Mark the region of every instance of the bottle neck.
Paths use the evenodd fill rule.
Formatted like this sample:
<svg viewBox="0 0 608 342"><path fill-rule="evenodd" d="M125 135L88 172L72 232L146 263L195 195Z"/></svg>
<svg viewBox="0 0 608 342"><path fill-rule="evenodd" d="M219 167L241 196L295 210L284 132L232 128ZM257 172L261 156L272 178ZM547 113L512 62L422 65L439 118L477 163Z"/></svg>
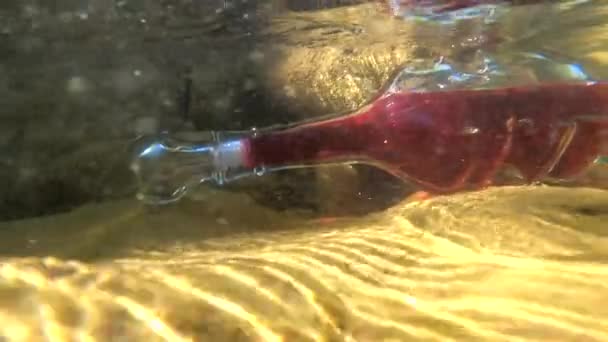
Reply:
<svg viewBox="0 0 608 342"><path fill-rule="evenodd" d="M138 149L131 167L139 182L138 199L150 204L162 204L176 201L183 197L191 189L204 182L212 182L220 185L245 177L283 169L300 168L327 163L339 163L355 159L368 143L358 131L369 128L369 123L365 119L366 113L360 113L360 118L352 121L352 115L302 122L288 126L275 126L260 130L215 132L188 132L161 136L155 142L145 145Z"/></svg>
<svg viewBox="0 0 608 342"><path fill-rule="evenodd" d="M347 161L357 161L362 158L366 147L370 144L369 138L373 135L374 125L368 118L369 112L359 112L354 114L301 123L288 127L271 129L251 135L245 142L246 153L244 163L245 167L263 170L272 170L304 167L325 164L341 163Z"/></svg>

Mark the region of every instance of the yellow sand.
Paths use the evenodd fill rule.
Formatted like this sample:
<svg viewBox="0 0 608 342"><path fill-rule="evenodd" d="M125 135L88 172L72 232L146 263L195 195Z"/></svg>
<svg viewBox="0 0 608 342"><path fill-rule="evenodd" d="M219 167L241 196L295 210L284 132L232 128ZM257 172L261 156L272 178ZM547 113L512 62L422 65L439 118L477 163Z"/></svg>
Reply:
<svg viewBox="0 0 608 342"><path fill-rule="evenodd" d="M212 193L213 201L184 201L178 206L152 212L131 201L86 207L64 215L0 225L0 249L5 258L0 267L0 334L16 341L94 341L126 340L131 341L603 341L608 339L608 191L579 188L509 187L395 206L387 211L360 218L345 218L323 223L274 212L258 207L239 194Z"/></svg>

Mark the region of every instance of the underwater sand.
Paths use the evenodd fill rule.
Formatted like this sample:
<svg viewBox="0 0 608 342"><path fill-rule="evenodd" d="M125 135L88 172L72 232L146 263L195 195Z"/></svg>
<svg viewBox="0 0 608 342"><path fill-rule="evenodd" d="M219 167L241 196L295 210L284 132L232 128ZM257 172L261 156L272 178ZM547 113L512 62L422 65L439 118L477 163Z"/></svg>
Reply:
<svg viewBox="0 0 608 342"><path fill-rule="evenodd" d="M608 198L608 191L582 188L536 187L507 187L399 205L362 218L341 218L333 220L311 220L262 208L240 194L213 193L214 200L184 201L179 206L150 211L131 201L87 206L68 214L0 224L0 248L3 258L0 268L0 335L6 341L484 341L608 341Z"/></svg>

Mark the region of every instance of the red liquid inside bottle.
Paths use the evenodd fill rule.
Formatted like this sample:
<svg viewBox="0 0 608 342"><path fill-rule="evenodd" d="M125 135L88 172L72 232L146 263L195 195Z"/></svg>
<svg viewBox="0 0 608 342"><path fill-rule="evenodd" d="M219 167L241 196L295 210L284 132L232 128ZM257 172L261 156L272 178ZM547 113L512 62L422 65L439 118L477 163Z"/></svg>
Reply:
<svg viewBox="0 0 608 342"><path fill-rule="evenodd" d="M499 170L508 165L515 167L528 182L548 177L563 179L575 176L588 168L597 157L608 152L608 84L579 82L492 89L397 93L387 93L356 114L297 125L287 129L264 132L247 139L244 166L250 168L262 167L270 169L299 165L344 162L359 162L373 164L403 179L417 183L423 189L438 193L447 193L469 188L477 188L490 184Z"/></svg>

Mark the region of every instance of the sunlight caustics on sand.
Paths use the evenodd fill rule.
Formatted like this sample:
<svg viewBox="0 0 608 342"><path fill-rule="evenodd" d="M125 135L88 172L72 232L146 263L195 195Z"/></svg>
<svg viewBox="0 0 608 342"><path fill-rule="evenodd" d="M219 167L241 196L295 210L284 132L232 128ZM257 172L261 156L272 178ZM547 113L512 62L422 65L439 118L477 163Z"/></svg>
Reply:
<svg viewBox="0 0 608 342"><path fill-rule="evenodd" d="M120 253L109 253L95 261L79 262L57 258L7 257L0 268L1 320L0 335L11 341L61 340L106 340L123 336L126 340L193 341L382 341L422 340L435 341L601 341L608 340L608 308L600 304L608 301L608 269L605 262L608 251L608 233L604 227L608 213L608 191L543 187L512 187L409 203L360 219L342 219L314 230L311 222L301 221L298 228L204 239L182 236L156 244L142 233L159 228L145 224L137 209L129 209L132 216L107 234L119 234L125 226L138 227ZM191 231L199 231L214 223L189 221ZM79 221L78 212L62 223ZM175 225L176 235L188 231ZM38 221L42 239L44 222ZM172 212L161 215L185 215Z"/></svg>

